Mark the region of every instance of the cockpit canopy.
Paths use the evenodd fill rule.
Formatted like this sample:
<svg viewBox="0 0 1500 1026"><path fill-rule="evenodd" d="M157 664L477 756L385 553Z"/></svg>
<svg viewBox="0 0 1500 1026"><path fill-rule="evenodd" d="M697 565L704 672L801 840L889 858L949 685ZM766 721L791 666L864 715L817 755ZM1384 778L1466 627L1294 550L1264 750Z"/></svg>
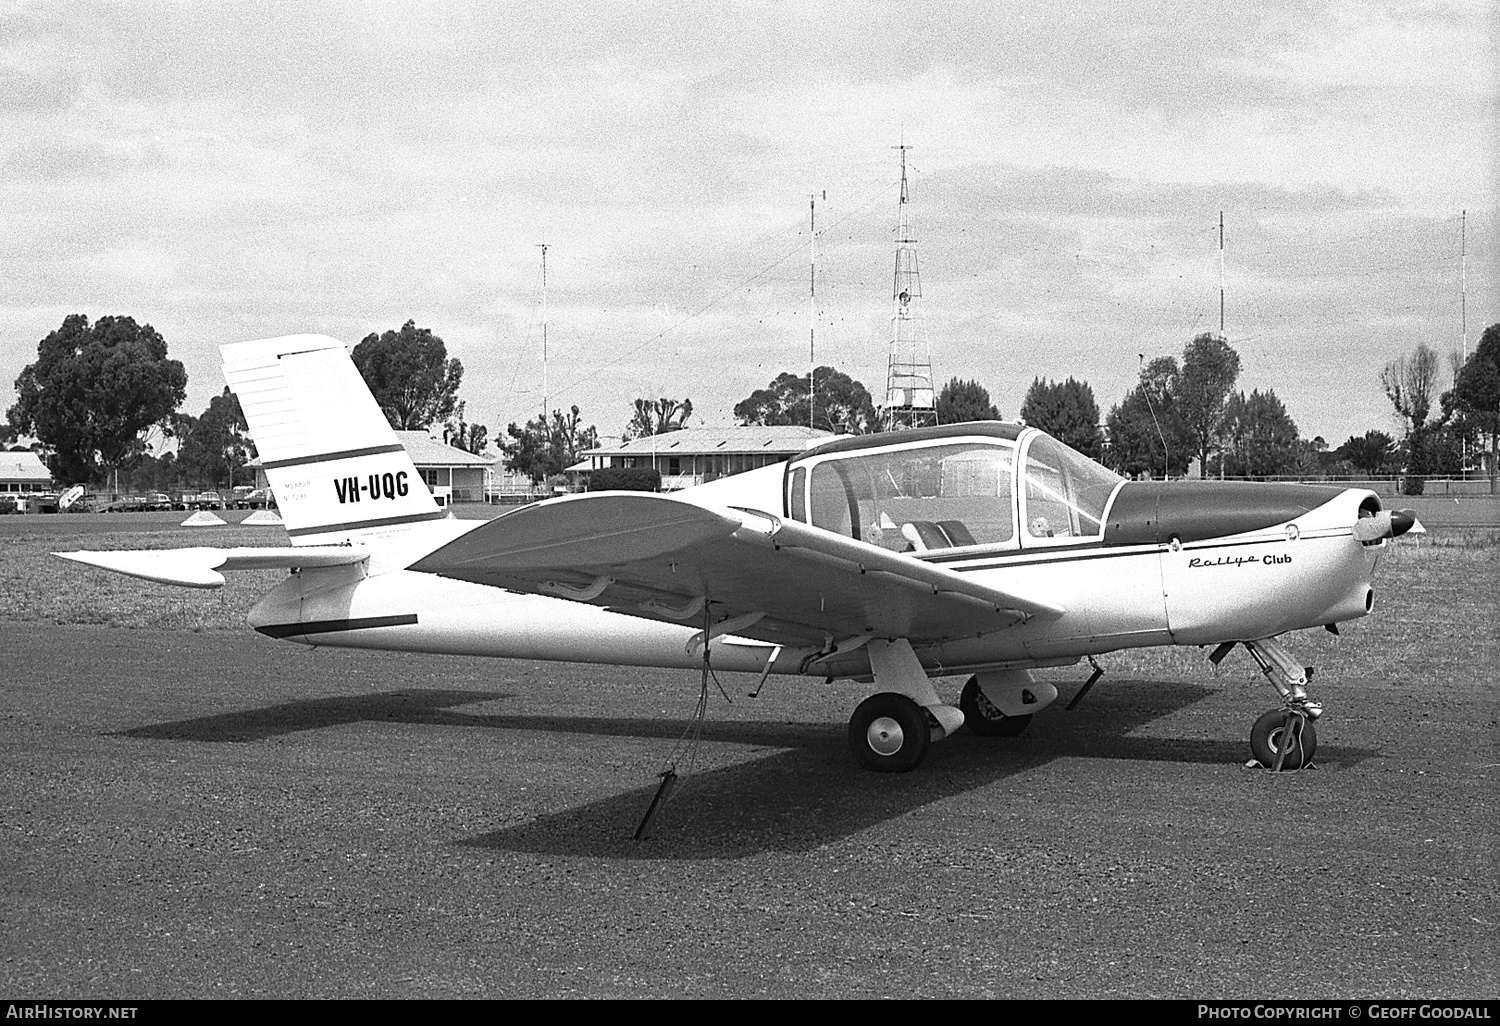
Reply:
<svg viewBox="0 0 1500 1026"><path fill-rule="evenodd" d="M786 512L792 519L892 550L921 554L953 549L1032 547L1101 541L1106 508L1122 478L1043 432L1011 424L985 423L957 425L901 435L899 441L878 435L830 443L792 460L788 473Z"/></svg>

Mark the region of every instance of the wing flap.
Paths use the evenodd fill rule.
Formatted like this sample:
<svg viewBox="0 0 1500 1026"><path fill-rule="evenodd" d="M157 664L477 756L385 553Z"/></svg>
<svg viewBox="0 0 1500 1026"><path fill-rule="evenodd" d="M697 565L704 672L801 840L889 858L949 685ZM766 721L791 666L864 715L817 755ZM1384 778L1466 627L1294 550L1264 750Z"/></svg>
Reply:
<svg viewBox="0 0 1500 1026"><path fill-rule="evenodd" d="M416 562L409 569L524 592L555 595L653 619L694 622L709 602L714 620L759 613L759 618L736 635L785 644L821 644L828 635L847 637L865 634L933 641L989 633L1029 618L1061 616L1061 606L991 587L949 569L758 511L704 508L671 497L646 493L592 493L530 506L496 519Z"/></svg>
<svg viewBox="0 0 1500 1026"><path fill-rule="evenodd" d="M186 587L208 589L221 587L226 581L219 571L278 569L295 569L351 565L365 562L369 557L367 550L344 546L269 548L248 547L229 549L202 547L160 550L123 550L58 552L55 556L154 582Z"/></svg>

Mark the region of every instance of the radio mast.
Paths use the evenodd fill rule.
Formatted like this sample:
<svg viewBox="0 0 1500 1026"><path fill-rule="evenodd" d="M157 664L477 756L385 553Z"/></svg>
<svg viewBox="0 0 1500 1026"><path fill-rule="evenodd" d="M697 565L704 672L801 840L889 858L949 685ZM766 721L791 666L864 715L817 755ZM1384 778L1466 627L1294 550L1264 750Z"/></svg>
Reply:
<svg viewBox="0 0 1500 1026"><path fill-rule="evenodd" d="M921 295L914 230L911 225L905 153L909 146L902 144L895 148L901 153L901 177L898 209L892 328L885 402L881 412L882 428L887 431L935 425L937 421L929 348L921 328L917 308Z"/></svg>
<svg viewBox="0 0 1500 1026"><path fill-rule="evenodd" d="M1462 360L1466 365L1468 357L1466 304L1467 294L1467 284L1466 229L1467 212L1465 208L1461 213L1461 325L1462 347Z"/></svg>
<svg viewBox="0 0 1500 1026"><path fill-rule="evenodd" d="M810 288L809 361L809 428L815 428L815 333L817 318L816 295L816 284L817 238L815 223L815 213L817 194L809 194L810 206L810 267L809 284Z"/></svg>
<svg viewBox="0 0 1500 1026"><path fill-rule="evenodd" d="M544 428L549 424L548 399L548 353L547 338L548 306L546 266L547 243L538 244L541 251L542 322L542 337L543 347L542 362L543 366L542 421Z"/></svg>
<svg viewBox="0 0 1500 1026"><path fill-rule="evenodd" d="M1220 339L1228 338L1225 334L1225 265L1224 242L1224 215L1222 209L1219 213L1219 280L1220 302Z"/></svg>

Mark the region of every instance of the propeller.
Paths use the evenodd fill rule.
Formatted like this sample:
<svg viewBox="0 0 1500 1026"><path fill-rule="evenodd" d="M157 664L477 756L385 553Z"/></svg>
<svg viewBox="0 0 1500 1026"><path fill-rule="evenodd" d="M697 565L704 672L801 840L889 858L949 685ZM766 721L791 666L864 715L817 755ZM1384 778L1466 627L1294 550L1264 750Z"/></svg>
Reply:
<svg viewBox="0 0 1500 1026"><path fill-rule="evenodd" d="M1398 537L1410 531L1425 534L1425 530L1417 519L1414 512L1407 510L1390 511L1382 510L1370 516L1358 519L1352 529L1353 537L1362 543L1369 544L1385 539Z"/></svg>

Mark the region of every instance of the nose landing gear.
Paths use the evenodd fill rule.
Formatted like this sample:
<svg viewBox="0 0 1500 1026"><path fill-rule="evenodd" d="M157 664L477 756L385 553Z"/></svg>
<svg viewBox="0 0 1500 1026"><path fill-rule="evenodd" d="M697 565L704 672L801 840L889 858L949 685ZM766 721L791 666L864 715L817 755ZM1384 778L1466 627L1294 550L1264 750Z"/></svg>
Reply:
<svg viewBox="0 0 1500 1026"><path fill-rule="evenodd" d="M1258 718L1251 730L1250 743L1253 761L1275 772L1310 768L1318 740L1313 722L1323 714L1322 704L1309 699L1306 688L1313 675L1313 668L1301 666L1288 650L1271 638L1243 643L1282 699L1282 707L1267 712ZM1219 658L1227 651L1221 647Z"/></svg>
<svg viewBox="0 0 1500 1026"><path fill-rule="evenodd" d="M1251 751L1255 761L1273 771L1294 770L1311 767L1317 744L1316 731L1312 720L1303 712L1289 706L1284 709L1269 710L1257 719L1250 734Z"/></svg>

